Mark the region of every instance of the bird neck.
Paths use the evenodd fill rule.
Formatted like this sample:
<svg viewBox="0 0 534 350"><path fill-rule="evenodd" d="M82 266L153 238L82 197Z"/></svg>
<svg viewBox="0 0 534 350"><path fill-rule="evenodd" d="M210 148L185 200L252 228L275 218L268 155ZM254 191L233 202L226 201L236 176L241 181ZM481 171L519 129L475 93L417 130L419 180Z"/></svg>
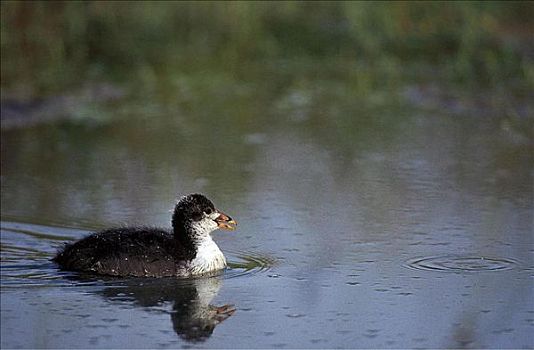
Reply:
<svg viewBox="0 0 534 350"><path fill-rule="evenodd" d="M202 274L209 273L223 269L227 266L226 260L222 252L209 235L200 241L197 247L197 253L195 257L191 262L191 270L193 274Z"/></svg>
<svg viewBox="0 0 534 350"><path fill-rule="evenodd" d="M188 258L193 259L197 253L198 243L194 234L192 234L190 226L185 224L178 213L175 211L172 218L172 224L173 234L174 238L178 245L184 249L186 254Z"/></svg>

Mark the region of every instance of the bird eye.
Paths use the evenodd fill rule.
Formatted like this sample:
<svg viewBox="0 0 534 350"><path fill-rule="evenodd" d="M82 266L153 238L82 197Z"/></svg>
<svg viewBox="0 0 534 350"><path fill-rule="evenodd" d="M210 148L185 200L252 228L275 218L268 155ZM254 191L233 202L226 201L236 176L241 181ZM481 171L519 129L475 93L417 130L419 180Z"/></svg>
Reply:
<svg viewBox="0 0 534 350"><path fill-rule="evenodd" d="M211 208L207 208L205 211L206 214L209 215L212 213L212 209Z"/></svg>
<svg viewBox="0 0 534 350"><path fill-rule="evenodd" d="M195 212L191 214L192 218L196 221L200 221L202 218L202 213L200 212Z"/></svg>

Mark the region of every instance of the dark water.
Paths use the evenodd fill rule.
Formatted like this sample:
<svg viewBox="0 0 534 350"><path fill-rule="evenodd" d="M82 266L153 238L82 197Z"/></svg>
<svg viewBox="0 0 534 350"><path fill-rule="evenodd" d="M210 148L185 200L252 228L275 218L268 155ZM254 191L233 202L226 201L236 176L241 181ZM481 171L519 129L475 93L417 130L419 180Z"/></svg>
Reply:
<svg viewBox="0 0 534 350"><path fill-rule="evenodd" d="M275 100L236 89L206 98L148 105L112 106L122 111L117 119L94 119L2 130L1 347L163 348L168 347L219 348L394 348L415 347L534 348L533 148L509 137L497 122L477 116L463 116L403 108L375 94L367 105L321 98L298 86L282 91ZM175 197L198 190L208 195L216 205L240 222L236 232L215 232L215 238L232 266L221 276L194 280L101 278L59 271L49 260L62 242L74 240L93 230L124 223L168 226Z"/></svg>

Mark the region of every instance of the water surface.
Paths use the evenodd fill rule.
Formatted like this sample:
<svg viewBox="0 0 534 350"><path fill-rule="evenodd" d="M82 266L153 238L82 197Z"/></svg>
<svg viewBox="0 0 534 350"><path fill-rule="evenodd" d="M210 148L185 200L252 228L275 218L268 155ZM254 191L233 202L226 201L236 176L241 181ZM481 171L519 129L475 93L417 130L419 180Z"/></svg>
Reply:
<svg viewBox="0 0 534 350"><path fill-rule="evenodd" d="M232 88L204 98L196 96L171 104L153 100L153 105L112 106L121 116L110 120L63 122L2 131L1 347L128 348L190 347L195 348L424 348L530 348L534 347L533 166L531 147L510 139L497 122L477 116L462 116L402 107L378 95L369 96L364 105L352 101L349 93L332 101L336 85L323 85L319 90L302 83L275 88L272 96ZM221 276L193 280L104 278L61 271L49 260L63 242L75 240L94 230L125 223L167 226L176 196L198 191L207 194L218 207L239 221L237 232L215 232L215 238L231 264Z"/></svg>

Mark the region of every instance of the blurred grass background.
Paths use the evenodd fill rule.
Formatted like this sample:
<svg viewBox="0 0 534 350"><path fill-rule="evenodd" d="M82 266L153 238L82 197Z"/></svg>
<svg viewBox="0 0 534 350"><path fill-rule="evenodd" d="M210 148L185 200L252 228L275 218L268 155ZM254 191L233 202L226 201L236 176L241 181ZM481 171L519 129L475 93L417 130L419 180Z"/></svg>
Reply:
<svg viewBox="0 0 534 350"><path fill-rule="evenodd" d="M106 2L100 1L72 2L1 1L1 48L2 52L1 81L2 91L23 98L39 96L63 91L84 81L105 80L145 83L163 80L182 72L221 70L238 74L243 71L243 65L258 64L265 65L281 59L297 62L324 61L356 67L355 79L370 85L386 85L412 79L443 79L449 82L472 87L496 84L505 84L519 93L533 89L534 73L533 58L534 6L532 2L203 2Z"/></svg>
<svg viewBox="0 0 534 350"><path fill-rule="evenodd" d="M399 115L406 102L424 109L493 118L499 126L534 144L534 2L524 1L484 2L303 2L237 2L51 1L1 1L1 57L2 125L27 125L28 121L64 118L100 123L136 113L143 116L189 114L206 121L216 115L221 120L250 123L253 115L256 123L267 123L280 114L260 112L265 106L298 119L300 114L316 114L315 121L337 120L336 126L362 122L367 111L391 110L389 116ZM102 103L117 96L128 96L130 102L105 110ZM86 91L96 85L91 94Z"/></svg>

